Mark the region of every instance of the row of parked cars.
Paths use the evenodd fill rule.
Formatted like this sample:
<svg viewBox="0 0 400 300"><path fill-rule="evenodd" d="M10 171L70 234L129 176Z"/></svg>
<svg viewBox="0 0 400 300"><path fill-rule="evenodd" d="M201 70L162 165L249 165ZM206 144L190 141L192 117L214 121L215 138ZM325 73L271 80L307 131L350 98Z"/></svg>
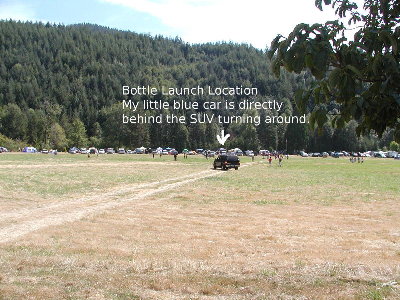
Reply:
<svg viewBox="0 0 400 300"><path fill-rule="evenodd" d="M228 149L222 148L220 148L216 150L212 150L196 149L196 154L201 154L206 155L209 157L213 157L216 155L227 155L246 156L253 156L257 154L252 150L250 150L242 151L241 149L237 148L226 150ZM265 150L260 150L263 151Z"/></svg>
<svg viewBox="0 0 400 300"><path fill-rule="evenodd" d="M116 154L114 153L123 154L143 154L147 151L146 150L141 148L138 148L132 151L133 150L126 150L123 148L119 148L116 150L113 148L98 149L93 147L87 148L81 148L73 147L69 149L68 153L73 154Z"/></svg>
<svg viewBox="0 0 400 300"><path fill-rule="evenodd" d="M114 148L97 149L93 147L89 148L83 148L71 147L68 152L71 154L128 154L146 154L169 155L180 154L176 149L168 147L165 148L159 147L155 149L147 148L143 147L132 150L121 148L114 149ZM209 157L214 157L218 155L229 154L233 154L237 156L244 156L242 155L254 156L254 152L252 150L248 150L244 152L238 148L228 150L224 148L220 148L216 150L212 150L197 148L199 149L191 150L185 149L180 153L190 155L201 155Z"/></svg>
<svg viewBox="0 0 400 300"><path fill-rule="evenodd" d="M382 158L389 158L400 159L400 154L396 151L388 151L382 152L384 151L380 151L376 152L373 152L373 156L375 157Z"/></svg>
<svg viewBox="0 0 400 300"><path fill-rule="evenodd" d="M398 152L394 151L389 151L385 152L381 151L377 151L357 152L335 151L324 152L320 153L319 152L311 153L307 153L303 151L299 151L299 155L303 157L325 157L325 158L330 156L335 158L344 157L370 157L385 158L389 158L400 159L400 155Z"/></svg>

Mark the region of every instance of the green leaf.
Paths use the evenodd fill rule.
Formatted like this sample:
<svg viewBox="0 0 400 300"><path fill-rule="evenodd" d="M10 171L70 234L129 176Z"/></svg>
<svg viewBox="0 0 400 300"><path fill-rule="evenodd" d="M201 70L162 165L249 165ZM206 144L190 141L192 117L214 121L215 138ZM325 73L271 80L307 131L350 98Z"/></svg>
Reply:
<svg viewBox="0 0 400 300"><path fill-rule="evenodd" d="M391 32L386 31L382 31L379 33L380 37L380 38L385 45L390 46L391 46L394 54L397 55L398 51L398 44L396 39Z"/></svg>
<svg viewBox="0 0 400 300"><path fill-rule="evenodd" d="M318 9L322 11L322 0L315 0L315 5Z"/></svg>
<svg viewBox="0 0 400 300"><path fill-rule="evenodd" d="M314 63L313 65L312 55L308 53L307 55L306 53L305 59L305 63L307 67L311 69L312 67L313 69Z"/></svg>
<svg viewBox="0 0 400 300"><path fill-rule="evenodd" d="M314 98L314 100L316 104L320 104L321 100L320 102L320 95L321 87L316 87L318 88L315 88L313 92Z"/></svg>
<svg viewBox="0 0 400 300"><path fill-rule="evenodd" d="M300 108L302 104L303 98L304 90L300 89L296 91L294 97L295 102L298 108Z"/></svg>
<svg viewBox="0 0 400 300"><path fill-rule="evenodd" d="M281 63L279 59L277 58L276 58L272 60L271 65L272 70L275 76L278 77L280 76Z"/></svg>
<svg viewBox="0 0 400 300"><path fill-rule="evenodd" d="M341 80L342 74L342 69L338 68L337 68L333 70L332 71L329 75L329 76L328 80L331 87L337 88L339 85Z"/></svg>
<svg viewBox="0 0 400 300"><path fill-rule="evenodd" d="M350 70L355 74L361 79L362 78L362 74L360 70L359 70L355 67L351 65L347 65L346 68Z"/></svg>
<svg viewBox="0 0 400 300"><path fill-rule="evenodd" d="M372 64L372 70L376 76L377 75L380 73L382 66L382 56L379 52L373 59Z"/></svg>
<svg viewBox="0 0 400 300"><path fill-rule="evenodd" d="M276 36L272 42L269 50L267 54L267 56L271 59L275 53L278 48L280 43L279 41L282 37L282 34L281 36L280 34Z"/></svg>

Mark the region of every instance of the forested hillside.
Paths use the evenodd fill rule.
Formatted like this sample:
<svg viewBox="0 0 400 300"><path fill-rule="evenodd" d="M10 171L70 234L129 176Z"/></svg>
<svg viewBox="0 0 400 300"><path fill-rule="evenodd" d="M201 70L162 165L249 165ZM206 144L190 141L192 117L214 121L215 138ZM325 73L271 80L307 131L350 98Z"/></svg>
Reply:
<svg viewBox="0 0 400 300"><path fill-rule="evenodd" d="M292 99L295 89L310 84L312 78L306 74L299 75L285 74L278 80L270 70L270 63L264 52L250 46L227 43L189 45L178 38L170 39L114 30L94 25L76 25L70 26L0 21L0 133L8 138L41 148L47 147L61 150L71 146L85 147L89 146L108 147L170 146L181 150L185 148L217 148L216 134L221 128L216 124L132 124L122 125L122 85L140 85L181 87L202 86L233 86L256 87L260 93L258 100L269 98L284 102L284 110L278 113L288 115L297 113ZM257 126L250 124L232 124L224 128L232 134L228 147L239 147L243 149L285 149L287 144L289 151L304 149L318 151L339 149L355 151L387 146L392 139L390 131L379 142L373 135L359 139L355 135L355 124L351 122L344 129L334 129L327 123L322 132L309 129L306 124L264 124ZM277 114L270 111L253 111L249 114ZM191 100L206 101L209 95ZM157 95L157 99L172 100L165 96ZM220 111L219 114L232 114L232 111Z"/></svg>

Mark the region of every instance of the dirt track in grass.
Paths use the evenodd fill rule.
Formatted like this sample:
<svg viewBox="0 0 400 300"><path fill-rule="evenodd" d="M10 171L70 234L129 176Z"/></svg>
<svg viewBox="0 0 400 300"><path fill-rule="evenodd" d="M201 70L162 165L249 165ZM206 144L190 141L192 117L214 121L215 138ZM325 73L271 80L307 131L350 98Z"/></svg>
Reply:
<svg viewBox="0 0 400 300"><path fill-rule="evenodd" d="M176 189L180 186L208 177L221 175L223 172L212 170L206 170L194 174L171 178L166 180L156 181L149 183L128 185L118 189L91 196L63 201L37 208L27 208L9 212L0 213L1 224L5 226L0 227L0 243L12 241L24 235L40 229L78 220L84 217L98 213L138 200L160 193Z"/></svg>

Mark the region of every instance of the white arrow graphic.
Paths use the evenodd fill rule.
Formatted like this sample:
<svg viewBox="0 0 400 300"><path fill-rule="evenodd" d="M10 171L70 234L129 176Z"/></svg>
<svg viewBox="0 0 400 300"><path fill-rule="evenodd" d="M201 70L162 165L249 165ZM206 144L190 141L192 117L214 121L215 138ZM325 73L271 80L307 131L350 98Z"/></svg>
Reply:
<svg viewBox="0 0 400 300"><path fill-rule="evenodd" d="M224 145L226 141L230 136L230 134L225 135L224 132L223 128L221 131L221 136L219 135L217 135L217 139L220 144L223 145Z"/></svg>

